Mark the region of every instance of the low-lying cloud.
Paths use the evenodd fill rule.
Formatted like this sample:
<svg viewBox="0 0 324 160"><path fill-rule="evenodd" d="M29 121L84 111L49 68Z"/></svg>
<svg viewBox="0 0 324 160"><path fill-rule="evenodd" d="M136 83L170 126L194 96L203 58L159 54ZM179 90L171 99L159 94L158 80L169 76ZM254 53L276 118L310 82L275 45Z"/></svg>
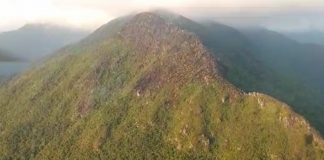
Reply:
<svg viewBox="0 0 324 160"><path fill-rule="evenodd" d="M313 29L320 30L324 29L324 3L319 0L283 0L220 0L216 1L210 0L201 0L197 1L191 0L158 0L154 1L140 0L120 0L116 1L106 0L30 0L0 0L0 31L11 30L27 23L52 23L74 27L83 28L92 30L114 18L135 11L144 11L156 8L165 8L172 11L177 12L186 16L197 19L209 19L233 25L255 25L264 26L272 29L279 30L297 31Z"/></svg>

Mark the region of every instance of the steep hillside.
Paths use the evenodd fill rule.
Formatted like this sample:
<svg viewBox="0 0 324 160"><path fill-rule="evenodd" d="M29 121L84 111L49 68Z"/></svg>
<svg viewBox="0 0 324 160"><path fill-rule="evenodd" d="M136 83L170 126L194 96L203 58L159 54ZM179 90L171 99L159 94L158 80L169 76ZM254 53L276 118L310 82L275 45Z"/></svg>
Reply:
<svg viewBox="0 0 324 160"><path fill-rule="evenodd" d="M18 76L0 89L0 159L143 159L324 159L324 146L323 141L304 119L290 110L288 106L268 96L257 93L245 93L237 89L222 78L219 72L219 65L205 48L196 35L178 27L154 13L141 13L121 21L117 20L107 24L79 44L67 47L45 62ZM104 30L105 28L114 28L114 32ZM97 33L110 33L105 35Z"/></svg>
<svg viewBox="0 0 324 160"><path fill-rule="evenodd" d="M87 35L86 32L52 25L44 24L28 24L17 30L8 32L0 33L0 48L4 49L17 57L28 60L34 60L42 58L47 55L66 45L71 43L76 42Z"/></svg>
<svg viewBox="0 0 324 160"><path fill-rule="evenodd" d="M250 29L246 30L243 30L243 32L252 44L253 52L258 53L256 56L263 64L280 74L290 78L289 83L296 81L300 83L294 92L298 95L286 98L285 101L295 106L295 110L300 113L303 113L323 134L324 130L324 119L321 113L324 113L324 74L322 70L324 67L324 47L319 45L309 44L302 44L296 41L290 39L278 33L263 29Z"/></svg>
<svg viewBox="0 0 324 160"><path fill-rule="evenodd" d="M289 73L296 78L300 78L303 83L313 84L315 88L321 86L324 79L324 75L322 69L324 66L324 47L319 45L309 44L302 44L288 38L278 33L271 31L263 29L252 29L250 30L245 30L243 33L246 35L253 45L254 51L259 53L259 59L264 63L277 71L281 71L284 73ZM275 61L277 63L272 63Z"/></svg>
<svg viewBox="0 0 324 160"><path fill-rule="evenodd" d="M246 30L238 30L228 26L213 22L207 21L198 23L182 16L163 11L156 11L159 15L176 25L198 35L202 42L211 52L217 58L220 70L223 76L234 85L247 92L257 91L268 94L281 100L291 105L293 109L304 116L324 135L324 120L322 115L324 94L318 90L323 87L322 82L318 77L322 75L321 70L323 64L321 56L323 49L315 45L303 45L293 41L294 45L286 45L292 43L292 40L288 39L273 33L269 34L274 36L267 36L261 32L253 32L251 39L251 34L247 34ZM288 49L297 51L301 56L292 57L294 54L287 52ZM270 41L266 40L270 37L277 37ZM300 72L299 76L293 76L295 72ZM310 51L315 52L317 54L310 53L311 55L306 54ZM276 54L268 53L275 50ZM278 64L282 64L280 66L272 67ZM307 76L310 72L313 76ZM306 78L309 81L302 81ZM309 46L305 48L299 46ZM293 59L299 59L297 62ZM304 75L305 71L309 72ZM273 45L278 47L271 47ZM309 64L311 61L313 64Z"/></svg>

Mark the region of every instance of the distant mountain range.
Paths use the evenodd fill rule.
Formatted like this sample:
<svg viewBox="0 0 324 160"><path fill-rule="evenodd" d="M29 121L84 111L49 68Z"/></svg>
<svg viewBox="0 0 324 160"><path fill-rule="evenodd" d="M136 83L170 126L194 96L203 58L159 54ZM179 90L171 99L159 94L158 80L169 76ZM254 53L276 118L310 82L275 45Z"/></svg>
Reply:
<svg viewBox="0 0 324 160"><path fill-rule="evenodd" d="M292 39L293 39L301 43L310 43L315 44L324 45L324 31L313 30L309 30L309 31L289 32L279 32L281 33Z"/></svg>
<svg viewBox="0 0 324 160"><path fill-rule="evenodd" d="M5 51L4 51L0 49L0 62L5 61L16 61L20 59L17 58L12 56Z"/></svg>
<svg viewBox="0 0 324 160"><path fill-rule="evenodd" d="M12 56L27 60L36 60L41 58L52 53L58 49L68 44L76 42L84 37L88 34L87 32L58 26L47 24L28 24L17 30L6 32L0 33L0 48L9 52Z"/></svg>
<svg viewBox="0 0 324 160"><path fill-rule="evenodd" d="M265 86L261 86L263 92L270 94L294 106L296 111L302 114L312 121L314 125L318 127L324 133L324 119L321 115L324 111L324 74L323 70L324 66L324 47L317 44L306 44L298 42L278 33L264 29L241 30L251 43L251 50L255 57L263 64L279 75L279 79L283 82L280 86L266 89Z"/></svg>
<svg viewBox="0 0 324 160"><path fill-rule="evenodd" d="M257 159L324 159L324 141L314 128L304 118L292 111L300 106L292 108L282 102L264 94L250 91L265 91L288 100L284 94L295 97L301 94L310 94L307 89L297 87L300 81L291 75L283 75L272 65L265 60L263 53L269 52L268 47L263 51L255 41L252 32L241 32L228 26L212 22L197 23L180 15L159 11L157 12L145 12L118 18L104 25L86 38L77 43L64 47L38 65L19 75L0 87L0 159L157 159L240 159L244 160ZM284 71L288 71L292 68L284 66ZM285 59L275 61L284 62L289 60ZM289 61L305 62L293 59Z"/></svg>

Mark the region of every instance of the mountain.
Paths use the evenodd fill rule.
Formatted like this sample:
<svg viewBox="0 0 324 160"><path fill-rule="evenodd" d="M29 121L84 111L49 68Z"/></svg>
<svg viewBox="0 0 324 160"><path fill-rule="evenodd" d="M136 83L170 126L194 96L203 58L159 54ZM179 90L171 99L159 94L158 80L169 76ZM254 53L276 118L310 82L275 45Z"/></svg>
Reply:
<svg viewBox="0 0 324 160"><path fill-rule="evenodd" d="M103 26L79 43L65 47L41 64L19 75L0 88L0 159L193 159L324 159L324 141L302 117L295 113L285 104L269 96L255 92L245 93L233 86L222 77L221 67L215 56L205 47L197 35L177 25L169 19L152 12L146 12L114 20Z"/></svg>
<svg viewBox="0 0 324 160"><path fill-rule="evenodd" d="M0 48L1 48L9 52L13 55L22 59L31 60L36 60L44 57L45 56L50 54L60 48L68 44L78 41L87 35L87 33L83 31L47 24L28 24L17 30L1 33L0 34Z"/></svg>
<svg viewBox="0 0 324 160"><path fill-rule="evenodd" d="M315 44L324 45L324 33L323 31L313 30L308 30L310 31L290 32L281 32L279 33L283 34L288 37L301 43L311 43Z"/></svg>
<svg viewBox="0 0 324 160"><path fill-rule="evenodd" d="M10 56L8 53L0 49L0 62L5 61L17 61L18 59L18 58Z"/></svg>
<svg viewBox="0 0 324 160"><path fill-rule="evenodd" d="M296 96L284 98L285 102L295 106L295 110L305 116L322 132L324 131L324 120L321 114L324 110L324 88L323 84L324 80L324 74L321 69L324 68L324 46L313 44L303 44L288 38L282 34L264 29L248 29L242 31L250 41L256 57L265 65L281 75L287 76L287 83L296 83L296 87L290 87L295 88L291 93L297 93ZM279 93L277 97L283 97L284 93ZM286 87L286 96L287 94L290 89Z"/></svg>
<svg viewBox="0 0 324 160"><path fill-rule="evenodd" d="M317 81L316 87L320 86L324 80L324 75L321 70L324 66L324 47L319 45L311 44L302 44L296 41L290 39L278 33L263 29L258 30L248 30L244 32L249 39L253 44L256 52L258 52L259 57L265 64L278 71L281 71L285 73L290 73L299 78L305 83ZM277 63L272 63L275 61Z"/></svg>
<svg viewBox="0 0 324 160"><path fill-rule="evenodd" d="M275 32L270 32L267 36L261 32L255 32L261 30L257 28L238 29L211 21L205 21L198 23L184 17L167 12L162 11L158 11L159 14L178 26L196 34L200 38L202 42L211 52L216 58L218 62L221 74L230 82L239 88L246 92L251 92L256 91L268 94L287 103L292 106L295 111L304 116L324 135L324 119L321 114L324 109L324 98L322 90L323 86L320 76L322 76L321 69L323 66L323 49L321 46L308 44L301 44ZM298 57L293 55L288 50L296 50ZM270 37L277 37L270 41L266 41ZM304 70L301 74L294 74ZM272 67L278 64L282 64L277 67ZM277 54L271 54L274 50ZM300 59L296 62L294 59ZM279 63L275 59L279 59ZM257 45L261 43L264 45Z"/></svg>

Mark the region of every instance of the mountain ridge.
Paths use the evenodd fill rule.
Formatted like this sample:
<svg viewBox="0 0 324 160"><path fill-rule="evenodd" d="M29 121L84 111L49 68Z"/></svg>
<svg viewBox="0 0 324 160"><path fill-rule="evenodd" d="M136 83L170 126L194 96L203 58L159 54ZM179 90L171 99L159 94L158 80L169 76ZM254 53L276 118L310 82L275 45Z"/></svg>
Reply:
<svg viewBox="0 0 324 160"><path fill-rule="evenodd" d="M27 24L16 30L4 32L0 33L0 48L1 48L7 51L12 55L21 59L32 61L33 60L38 60L64 46L77 41L84 37L87 33L83 31L79 30L74 30L66 27L49 24Z"/></svg>
<svg viewBox="0 0 324 160"><path fill-rule="evenodd" d="M318 45L306 44L302 44L283 35L275 32L264 29L251 29L249 30L242 30L242 31L252 43L255 54L262 63L273 70L279 73L280 77L285 77L289 78L285 80L287 84L282 87L283 89L276 94L272 95L278 98L280 98L294 107L296 112L302 114L310 120L315 127L323 133L323 128L324 120L320 114L323 110L323 97L324 89L322 86L324 75L321 71L321 68L323 68L324 56L323 54L324 48ZM291 86L290 88L286 86Z"/></svg>
<svg viewBox="0 0 324 160"><path fill-rule="evenodd" d="M319 46L313 45L307 45L301 44L275 32L271 32L261 28L235 28L210 21L196 22L182 16L163 11L158 11L157 13L172 23L197 35L218 61L218 67L223 76L230 82L237 87L247 92L251 92L255 91L268 94L289 104L294 110L308 119L323 135L324 127L323 129L324 120L320 114L323 109L323 91L320 78L324 75L320 71L324 63L322 54L324 49ZM246 32L247 29L252 31L252 34ZM254 36L258 38L250 38ZM268 40L269 38L274 40Z"/></svg>
<svg viewBox="0 0 324 160"><path fill-rule="evenodd" d="M293 112L284 104L268 96L256 93L244 93L223 79L218 70L217 62L194 34L173 25L156 14L146 12L135 15L113 34L103 35L99 37L92 37L86 46L87 39L78 44L65 48L39 66L16 77L5 86L0 88L0 135L0 158L9 159L27 158L42 159L158 159L250 159L255 158L274 159L323 158L323 141L307 122Z"/></svg>

